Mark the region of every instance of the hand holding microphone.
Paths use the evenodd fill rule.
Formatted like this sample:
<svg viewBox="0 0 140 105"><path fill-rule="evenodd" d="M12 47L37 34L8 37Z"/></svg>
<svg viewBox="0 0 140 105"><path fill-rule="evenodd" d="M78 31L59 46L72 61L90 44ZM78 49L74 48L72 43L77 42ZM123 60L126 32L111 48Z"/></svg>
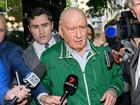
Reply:
<svg viewBox="0 0 140 105"><path fill-rule="evenodd" d="M76 91L78 86L78 77L76 75L72 74L70 75L66 78L66 79L64 83L64 92L62 96L63 97L57 96L47 96L45 95L41 97L40 101L45 105L55 105L53 104L59 105L57 104L62 105L64 105L66 103L65 99L67 99L69 95L73 95Z"/></svg>
<svg viewBox="0 0 140 105"><path fill-rule="evenodd" d="M62 105L65 99L68 98L69 95L73 95L76 91L78 86L78 77L76 75L72 74L70 75L66 78L66 79L64 83L64 91L63 95L60 100L60 104L58 105Z"/></svg>
<svg viewBox="0 0 140 105"><path fill-rule="evenodd" d="M16 96L18 97L17 102L21 102L22 101L23 103L23 100L25 104L25 102L27 97L29 92L30 92L30 89L28 89L23 85L20 85L16 86L8 91L5 96L5 100L9 100L10 101L6 101L5 105L10 105L12 99Z"/></svg>
<svg viewBox="0 0 140 105"><path fill-rule="evenodd" d="M32 72L28 74L23 80L25 82L25 86L21 85L17 86L18 87L13 88L13 91L11 88L11 92L14 91L15 91L15 93L14 95L13 93L14 97L9 103L8 101L9 104L7 105L14 105L19 101L25 98L26 98L26 97L30 91L30 90L26 88L31 88L36 87L36 86L40 81L40 79Z"/></svg>

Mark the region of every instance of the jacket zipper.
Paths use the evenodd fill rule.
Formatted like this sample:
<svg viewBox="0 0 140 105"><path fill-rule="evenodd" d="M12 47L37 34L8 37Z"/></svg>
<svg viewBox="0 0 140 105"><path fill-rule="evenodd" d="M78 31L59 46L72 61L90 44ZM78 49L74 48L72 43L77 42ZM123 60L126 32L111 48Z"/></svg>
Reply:
<svg viewBox="0 0 140 105"><path fill-rule="evenodd" d="M89 93L88 88L87 82L85 74L85 72L82 72L84 80L84 81L86 92L88 103L88 105L91 105ZM87 58L86 65L87 63L91 57L95 55L96 54L92 54ZM82 69L82 68L81 67L81 69Z"/></svg>
<svg viewBox="0 0 140 105"><path fill-rule="evenodd" d="M88 88L86 78L84 71L82 74L83 74L84 82L86 90L87 99L88 101L88 105L91 105L90 100Z"/></svg>
<svg viewBox="0 0 140 105"><path fill-rule="evenodd" d="M91 105L91 102L90 102L90 96L89 96L88 85L87 85L86 76L85 76L85 72L82 72L83 75L83 78L84 78L84 84L85 84L86 94L87 96L88 105ZM91 57L94 56L95 54L92 54L87 58L86 64ZM71 57L70 56L68 58L71 58L75 60L75 58L71 56ZM63 58L65 58L63 57ZM60 57L61 58L61 57ZM67 58L67 57L66 57ZM81 69L82 69L82 68Z"/></svg>

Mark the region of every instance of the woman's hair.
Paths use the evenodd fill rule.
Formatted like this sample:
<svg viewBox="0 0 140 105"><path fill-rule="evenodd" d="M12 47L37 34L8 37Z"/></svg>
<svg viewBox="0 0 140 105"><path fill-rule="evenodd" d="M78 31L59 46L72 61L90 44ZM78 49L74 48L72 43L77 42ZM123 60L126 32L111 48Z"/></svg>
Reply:
<svg viewBox="0 0 140 105"><path fill-rule="evenodd" d="M89 36L91 36L91 40L94 40L95 38L95 33L93 27L89 24L88 23L88 27L91 31L91 33L89 33Z"/></svg>

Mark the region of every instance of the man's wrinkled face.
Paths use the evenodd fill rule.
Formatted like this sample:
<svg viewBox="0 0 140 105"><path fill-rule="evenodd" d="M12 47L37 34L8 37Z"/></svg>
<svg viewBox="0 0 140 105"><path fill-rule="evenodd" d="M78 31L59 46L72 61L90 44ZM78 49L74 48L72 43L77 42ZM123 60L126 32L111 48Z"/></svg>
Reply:
<svg viewBox="0 0 140 105"><path fill-rule="evenodd" d="M39 16L35 16L34 19L31 19L28 27L30 32L31 32L34 39L36 41L41 44L45 44L45 43L49 42L52 36L53 23L49 20L48 21L48 16L44 14L43 14Z"/></svg>
<svg viewBox="0 0 140 105"><path fill-rule="evenodd" d="M65 16L70 18L64 18L64 21L62 25L60 25L60 34L67 44L73 49L77 51L79 51L83 50L86 46L87 42L88 32L87 22L85 18L86 17L81 16L83 15L76 15L78 14L73 15L73 14L70 16Z"/></svg>

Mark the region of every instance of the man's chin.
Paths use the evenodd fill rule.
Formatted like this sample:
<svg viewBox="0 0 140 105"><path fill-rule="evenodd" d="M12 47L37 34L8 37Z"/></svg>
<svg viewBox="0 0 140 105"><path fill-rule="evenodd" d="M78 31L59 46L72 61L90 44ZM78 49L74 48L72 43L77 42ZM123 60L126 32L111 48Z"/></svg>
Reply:
<svg viewBox="0 0 140 105"><path fill-rule="evenodd" d="M47 41L40 41L39 43L43 45L47 43Z"/></svg>

